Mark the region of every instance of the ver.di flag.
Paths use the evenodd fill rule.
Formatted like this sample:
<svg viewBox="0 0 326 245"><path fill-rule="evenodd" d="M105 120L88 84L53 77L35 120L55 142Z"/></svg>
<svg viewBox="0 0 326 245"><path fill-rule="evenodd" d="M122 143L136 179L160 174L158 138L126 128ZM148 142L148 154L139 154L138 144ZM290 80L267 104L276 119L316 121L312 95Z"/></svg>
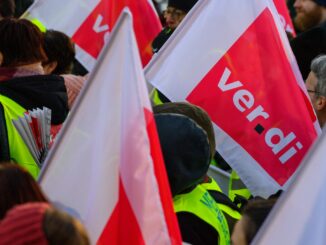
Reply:
<svg viewBox="0 0 326 245"><path fill-rule="evenodd" d="M93 244L180 244L181 239L177 222L173 209L171 196L162 156L149 101L143 73L134 35L132 31L132 19L130 13L124 12L99 60L90 77L90 82L86 84L57 141L47 160L46 165L40 177L40 184L50 200L81 219L87 228Z"/></svg>
<svg viewBox="0 0 326 245"><path fill-rule="evenodd" d="M303 166L287 192L283 193L280 199L270 214L257 236L253 244L262 244L266 245L273 244L288 244L305 245L307 244L322 245L326 244L325 224L326 216L325 211L326 195L325 191L326 179L326 167L325 163L326 155L326 132L324 129L322 136L311 151L302 165Z"/></svg>
<svg viewBox="0 0 326 245"><path fill-rule="evenodd" d="M146 68L145 75L148 80L172 101L187 101L200 106L208 112L214 124L218 151L237 173L253 194L266 197L280 189L285 189L296 172L303 157L316 137L319 126L286 36L273 3L266 0L240 1L236 0L201 0L196 5L157 55Z"/></svg>
<svg viewBox="0 0 326 245"><path fill-rule="evenodd" d="M68 0L37 0L22 17L32 19L36 19L45 25L47 28L62 31L72 38L76 45L78 59L88 70L92 69L105 42L108 38L123 8L128 7L131 11L134 17L134 28L143 66L146 65L152 56L151 42L161 30L161 24L153 6L151 0Z"/></svg>
<svg viewBox="0 0 326 245"><path fill-rule="evenodd" d="M290 33L294 38L296 35L296 33L290 16L289 11L287 7L286 1L282 0L273 0L274 3L277 10L282 24L286 32Z"/></svg>

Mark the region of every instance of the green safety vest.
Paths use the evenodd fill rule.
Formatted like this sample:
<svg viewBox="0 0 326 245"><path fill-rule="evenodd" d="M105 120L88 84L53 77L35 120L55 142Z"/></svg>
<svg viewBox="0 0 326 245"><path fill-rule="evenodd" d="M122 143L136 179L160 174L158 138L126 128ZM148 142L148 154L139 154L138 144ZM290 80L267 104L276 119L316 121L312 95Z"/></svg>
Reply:
<svg viewBox="0 0 326 245"><path fill-rule="evenodd" d="M197 185L195 189L188 193L177 195L173 198L174 210L176 213L181 212L188 212L193 214L213 227L218 232L219 236L219 244L224 245L230 245L230 234L226 219L215 201L202 185Z"/></svg>
<svg viewBox="0 0 326 245"><path fill-rule="evenodd" d="M10 159L29 171L30 174L36 179L38 175L40 170L20 135L14 126L12 120L17 118L23 115L26 110L18 104L12 100L7 97L0 95L0 102L2 105L4 110L4 114L6 122L7 132L9 145Z"/></svg>
<svg viewBox="0 0 326 245"><path fill-rule="evenodd" d="M247 200L248 200L251 195L250 191L249 190L244 184L240 178L234 170L232 170L231 175L229 182L229 198L233 201L235 200L236 196L239 196Z"/></svg>

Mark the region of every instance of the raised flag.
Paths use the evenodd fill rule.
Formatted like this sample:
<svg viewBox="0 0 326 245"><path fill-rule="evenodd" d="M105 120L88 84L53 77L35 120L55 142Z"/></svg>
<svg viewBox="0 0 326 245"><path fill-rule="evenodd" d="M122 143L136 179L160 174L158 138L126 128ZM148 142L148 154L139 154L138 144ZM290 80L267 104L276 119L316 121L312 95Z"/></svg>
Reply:
<svg viewBox="0 0 326 245"><path fill-rule="evenodd" d="M273 3L266 0L240 1L236 0L202 0L196 5L159 53L146 68L145 75L148 80L172 101L187 101L200 106L208 112L214 124L218 151L237 173L253 194L266 197L280 189L286 189L300 164L303 157L317 136L319 126L286 36Z"/></svg>
<svg viewBox="0 0 326 245"><path fill-rule="evenodd" d="M180 244L181 239L176 217L173 210L171 195L159 143L148 97L142 68L132 28L132 19L130 13L124 12L110 38L109 42L105 48L84 89L47 159L40 178L40 184L50 200L81 219L87 228L93 244Z"/></svg>
<svg viewBox="0 0 326 245"><path fill-rule="evenodd" d="M134 28L143 66L147 64L152 56L151 42L161 30L161 25L152 3L151 0L87 0L57 0L53 1L49 0L38 0L33 4L23 16L25 18L38 20L48 28L58 30L63 32L70 36L76 44L77 54L78 59L89 71L94 66L99 54L110 34L115 24L120 13L124 7L128 7L132 12L134 19Z"/></svg>
<svg viewBox="0 0 326 245"><path fill-rule="evenodd" d="M296 35L296 33L293 25L292 20L290 16L288 8L285 0L273 0L277 10L282 24L286 32L290 33L294 38Z"/></svg>
<svg viewBox="0 0 326 245"><path fill-rule="evenodd" d="M326 179L326 167L325 163L326 155L326 133L324 129L324 133L306 158L300 171L287 192L283 193L280 199L270 214L254 241L253 244L262 244L266 245L273 244L290 244L303 245L307 244L322 245L326 243L325 228L325 209L326 195L325 191Z"/></svg>

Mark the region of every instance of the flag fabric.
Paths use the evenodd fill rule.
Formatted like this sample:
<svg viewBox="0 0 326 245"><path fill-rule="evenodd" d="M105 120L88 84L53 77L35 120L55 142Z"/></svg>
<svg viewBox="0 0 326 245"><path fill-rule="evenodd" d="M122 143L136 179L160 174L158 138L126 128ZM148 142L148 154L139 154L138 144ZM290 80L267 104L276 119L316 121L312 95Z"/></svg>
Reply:
<svg viewBox="0 0 326 245"><path fill-rule="evenodd" d="M300 171L287 192L283 193L280 199L268 217L254 241L253 244L292 244L303 245L307 244L322 245L326 243L325 224L325 209L326 197L325 193L326 177L326 167L325 163L326 155L326 133L324 129L322 136L306 158Z"/></svg>
<svg viewBox="0 0 326 245"><path fill-rule="evenodd" d="M291 49L274 5L271 1L265 0L242 1L234 0L201 0L187 16L159 53L145 69L146 80L150 82L172 101L188 101L205 109L213 120L218 151L237 173L254 195L267 197L280 189L286 189L295 173L303 157L317 136L320 129Z"/></svg>
<svg viewBox="0 0 326 245"><path fill-rule="evenodd" d="M134 28L143 65L146 65L152 56L151 42L161 30L161 25L151 0L83 0L58 0L54 1L48 0L38 0L33 4L23 16L23 18L36 19L42 22L47 28L62 31L72 38L76 45L78 59L88 70L92 69L105 42L108 38L114 26L121 11L124 7L128 7L132 12L134 19Z"/></svg>
<svg viewBox="0 0 326 245"><path fill-rule="evenodd" d="M287 32L292 34L294 38L296 35L296 34L289 12L286 2L287 1L281 0L274 0L274 3L278 12L281 22L284 28Z"/></svg>
<svg viewBox="0 0 326 245"><path fill-rule="evenodd" d="M125 11L114 29L110 39L79 98L47 159L39 180L43 189L51 201L82 220L88 231L93 244L180 244L181 239L176 217L173 210L172 199L166 174L157 134L145 83L144 76L132 28L132 20L130 12Z"/></svg>

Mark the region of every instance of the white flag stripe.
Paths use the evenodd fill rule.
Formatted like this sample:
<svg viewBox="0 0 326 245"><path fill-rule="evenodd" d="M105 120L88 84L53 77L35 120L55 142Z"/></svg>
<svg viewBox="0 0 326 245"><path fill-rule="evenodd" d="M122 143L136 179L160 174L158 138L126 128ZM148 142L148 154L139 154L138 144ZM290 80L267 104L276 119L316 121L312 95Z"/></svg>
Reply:
<svg viewBox="0 0 326 245"><path fill-rule="evenodd" d="M158 184L154 176L153 162L150 156L150 144L145 126L146 124L144 114L145 107L151 111L144 75L136 44L136 40L134 35L127 28L123 28L125 37L124 39L128 41L129 48L123 47L114 51L121 60L130 60L130 66L121 66L116 68L115 72L120 74L120 78L123 82L120 89L121 95L121 130L120 134L122 139L121 146L123 146L123 151L120 156L120 172L127 195L143 235L146 244L154 244L158 242L165 244L169 244L169 239L168 230L165 221L163 209L160 199L160 193L158 189ZM118 59L114 59L117 64L121 63ZM130 91L128 94L121 91Z"/></svg>
<svg viewBox="0 0 326 245"><path fill-rule="evenodd" d="M325 244L326 240L325 226L326 226L325 212L326 198L325 192L326 178L326 167L325 163L326 155L326 129L324 129L321 138L315 144L304 161L301 169L293 183L290 187L288 191L283 194L258 234L254 242L256 244L293 244L302 245L309 244L320 245Z"/></svg>
<svg viewBox="0 0 326 245"><path fill-rule="evenodd" d="M30 7L22 17L24 18L30 16L39 20L48 28L56 30L64 31L68 36L72 36L79 27L82 22L89 16L90 10L94 9L101 0L74 0L64 1L64 7L62 4L63 2L61 1L38 0ZM76 9L78 9L78 14L71 14L76 13Z"/></svg>
<svg viewBox="0 0 326 245"><path fill-rule="evenodd" d="M91 56L81 48L77 45L75 45L76 53L76 58L83 66L88 68L91 72L93 69L93 68L96 64L96 59Z"/></svg>
<svg viewBox="0 0 326 245"><path fill-rule="evenodd" d="M97 242L118 201L119 171L129 201L137 220L146 244L152 244L156 242L168 244L170 240L155 176L149 148L149 143L144 116L144 106L149 107L149 102L146 92L145 82L134 36L132 32L132 23L130 11L125 10L111 35L110 42L105 48L99 60L99 64L95 67L72 112L57 141L48 159L40 179L42 187L51 200L65 206L67 211L80 217L88 229L93 244ZM146 95L147 99L140 97Z"/></svg>
<svg viewBox="0 0 326 245"><path fill-rule="evenodd" d="M240 145L230 137L219 127L215 124L213 124L215 134L216 142L216 148L218 152L224 152L225 154L224 158L228 163L230 162L234 163L233 168L237 169L237 173L243 177L242 179L245 185L251 190L253 190L252 193L255 196L263 196L267 193L275 193L277 190L282 189L281 186L276 183L259 165L256 160L251 157L241 145ZM255 182L249 181L255 178ZM236 150L237 154L233 154ZM257 182L261 183L257 186ZM286 188L286 185L282 188ZM242 164L245 162L247 164ZM250 169L250 171L247 170Z"/></svg>
<svg viewBox="0 0 326 245"><path fill-rule="evenodd" d="M255 0L257 4L257 8L253 8L245 1L237 1L237 9L233 8L234 5L228 3L230 1L219 1L203 0L198 2L165 44L156 56L153 57L150 63L145 69L145 76L152 84L165 94L169 95L170 99L174 101L180 101L186 97L198 83L225 53L249 26L262 11L267 6L265 1ZM207 20L203 21L197 17L203 12L213 8L223 9L223 13L232 12L232 15L221 15L219 16L207 15ZM178 63L178 69L174 69L175 63L167 62L167 58L173 60L178 59L178 57L187 57L191 56L197 63L187 62ZM174 72L166 73L164 77L158 77L157 68L161 68L167 70L173 70ZM217 35L207 35L206 30L224 30ZM190 45L197 47L189 52L189 47L181 44L186 39ZM172 88L171 84L181 84L182 90ZM196 34L189 32L189 28L196 30ZM216 43L219 43L219 49L216 49ZM171 50L178 49L177 53ZM237 21L233 21L236 16ZM223 28L228 25L227 29Z"/></svg>

